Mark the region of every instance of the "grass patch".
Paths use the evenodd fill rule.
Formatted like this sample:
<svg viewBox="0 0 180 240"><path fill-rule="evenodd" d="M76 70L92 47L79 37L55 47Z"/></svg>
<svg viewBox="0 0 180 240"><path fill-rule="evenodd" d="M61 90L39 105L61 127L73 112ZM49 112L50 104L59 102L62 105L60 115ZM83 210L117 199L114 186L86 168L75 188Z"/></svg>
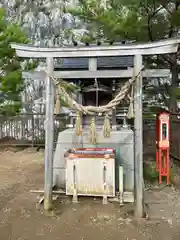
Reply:
<svg viewBox="0 0 180 240"><path fill-rule="evenodd" d="M156 182L159 181L159 174L156 170L156 163L153 161L154 162L144 163L144 167L143 171L144 175L144 180L145 180L150 183L151 183L151 184ZM170 183L173 184L174 184L175 174L174 170L172 167L170 170ZM166 177L162 177L162 180L165 184L166 180Z"/></svg>

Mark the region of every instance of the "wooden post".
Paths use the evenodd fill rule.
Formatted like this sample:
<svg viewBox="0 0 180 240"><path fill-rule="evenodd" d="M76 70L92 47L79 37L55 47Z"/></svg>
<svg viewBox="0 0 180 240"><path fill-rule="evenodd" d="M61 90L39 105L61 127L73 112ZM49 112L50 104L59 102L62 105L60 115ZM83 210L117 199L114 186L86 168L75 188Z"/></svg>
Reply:
<svg viewBox="0 0 180 240"><path fill-rule="evenodd" d="M47 58L47 71L48 73L46 77L46 110L45 131L45 173L44 177L45 181L44 192L44 209L47 210L51 210L52 206L52 196L53 176L53 151L54 131L54 103L54 87L52 81L52 79L48 76L53 74L54 67L53 66L53 58L48 57L50 58Z"/></svg>
<svg viewBox="0 0 180 240"><path fill-rule="evenodd" d="M96 71L97 69L97 58L89 58L88 64L88 68L90 72L92 71Z"/></svg>
<svg viewBox="0 0 180 240"><path fill-rule="evenodd" d="M121 166L119 166L119 196L120 206L124 205L123 204L124 198L123 194L124 196L124 178L123 167Z"/></svg>
<svg viewBox="0 0 180 240"><path fill-rule="evenodd" d="M89 72L93 72L97 71L97 58L89 58L88 63L88 68ZM99 93L96 89L96 102L95 103L97 107L98 105L98 104L99 98L98 100L99 96ZM97 86L95 87L99 87L98 86L97 78L94 78L95 82L96 84L97 82ZM98 118L97 117L96 115L95 117L95 122L96 122Z"/></svg>
<svg viewBox="0 0 180 240"><path fill-rule="evenodd" d="M143 109L142 102L142 75L143 74L137 75L139 74L142 69L142 55L135 55L134 58L134 72L136 77L138 75L138 78L136 82L134 98L135 122L134 120L135 132L135 140L134 138L135 146L135 193L136 201L135 216L141 218L144 216L144 190L143 169L143 126L142 122L143 120L142 107Z"/></svg>
<svg viewBox="0 0 180 240"><path fill-rule="evenodd" d="M115 109L112 110L112 129L116 129L115 130L117 129L116 114L116 106ZM113 87L112 91L113 89L112 98L116 97L115 96L115 91L116 81L114 78L113 82L112 87L113 85L112 89Z"/></svg>

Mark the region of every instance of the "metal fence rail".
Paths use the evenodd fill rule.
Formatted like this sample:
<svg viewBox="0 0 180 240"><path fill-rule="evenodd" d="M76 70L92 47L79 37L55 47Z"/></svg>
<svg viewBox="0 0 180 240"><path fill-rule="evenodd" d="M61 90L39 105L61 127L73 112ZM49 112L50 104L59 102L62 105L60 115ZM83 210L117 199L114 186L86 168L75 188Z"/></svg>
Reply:
<svg viewBox="0 0 180 240"><path fill-rule="evenodd" d="M45 143L45 133L44 126L45 114L20 114L15 116L0 116L0 146L40 146L44 147ZM143 119L143 136L144 158L146 159L151 158L155 159L156 143L156 138L155 119ZM180 120L176 117L171 119L171 125L170 144L171 148L170 151L172 155L176 158L180 159ZM54 115L54 147L56 144L59 132L66 129L66 125L70 123L70 119L64 115Z"/></svg>
<svg viewBox="0 0 180 240"><path fill-rule="evenodd" d="M12 116L0 116L0 144L3 145L26 145L37 146L39 145L44 146L45 142L45 132L44 125L45 115L43 114L18 114L20 115ZM55 130L54 138L54 142L56 142L57 141L58 133L63 130L66 129L66 124L70 123L68 118L64 116L54 115L54 132Z"/></svg>

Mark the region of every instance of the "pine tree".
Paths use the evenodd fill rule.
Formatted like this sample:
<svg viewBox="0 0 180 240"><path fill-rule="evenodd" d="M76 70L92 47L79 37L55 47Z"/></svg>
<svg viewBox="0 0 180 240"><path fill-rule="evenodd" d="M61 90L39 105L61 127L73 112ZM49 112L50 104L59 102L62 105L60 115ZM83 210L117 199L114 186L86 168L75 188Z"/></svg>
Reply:
<svg viewBox="0 0 180 240"><path fill-rule="evenodd" d="M28 43L28 38L17 24L11 23L6 20L5 11L1 7L0 12L0 29L1 33L0 38L0 72L1 70L0 79L0 114L8 113L14 113L19 111L21 106L21 93L24 87L24 82L22 76L22 70L24 69L28 70L34 68L34 62L31 63L26 60L26 64L23 59L19 59L16 55L15 50L12 49L10 45L12 42L21 43Z"/></svg>
<svg viewBox="0 0 180 240"><path fill-rule="evenodd" d="M180 28L180 5L179 1L171 0L172 1L162 0L105 0L107 1L99 0L79 0L79 5L69 10L74 14L74 15L83 21L89 33L85 35L82 40L90 42L98 39L111 41L132 40L139 42L153 41L173 37L178 35ZM153 104L160 106L167 106L171 112L176 111L177 102L176 101L179 95L178 82L178 77L179 67L177 64L177 59L179 59L179 54L180 53L166 56L162 56L155 59L146 59L147 67L151 67L152 64L159 67L166 68L170 68L172 73L172 80L164 82L160 80L157 80L155 85L146 92L146 98L148 95L152 99L154 95L157 95Z"/></svg>

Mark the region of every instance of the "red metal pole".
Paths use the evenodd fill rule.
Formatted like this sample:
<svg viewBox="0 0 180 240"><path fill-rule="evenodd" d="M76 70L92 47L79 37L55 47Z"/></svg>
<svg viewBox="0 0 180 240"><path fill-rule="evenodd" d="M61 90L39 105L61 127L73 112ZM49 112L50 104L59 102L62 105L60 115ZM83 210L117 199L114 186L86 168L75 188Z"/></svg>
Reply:
<svg viewBox="0 0 180 240"><path fill-rule="evenodd" d="M159 150L159 184L162 184L162 151L160 147Z"/></svg>
<svg viewBox="0 0 180 240"><path fill-rule="evenodd" d="M169 153L169 149L167 149L166 153L167 151L167 180L166 178L167 182L166 180L168 186L170 183L170 160Z"/></svg>
<svg viewBox="0 0 180 240"><path fill-rule="evenodd" d="M156 170L158 173L159 169L159 150L157 145L156 147Z"/></svg>

